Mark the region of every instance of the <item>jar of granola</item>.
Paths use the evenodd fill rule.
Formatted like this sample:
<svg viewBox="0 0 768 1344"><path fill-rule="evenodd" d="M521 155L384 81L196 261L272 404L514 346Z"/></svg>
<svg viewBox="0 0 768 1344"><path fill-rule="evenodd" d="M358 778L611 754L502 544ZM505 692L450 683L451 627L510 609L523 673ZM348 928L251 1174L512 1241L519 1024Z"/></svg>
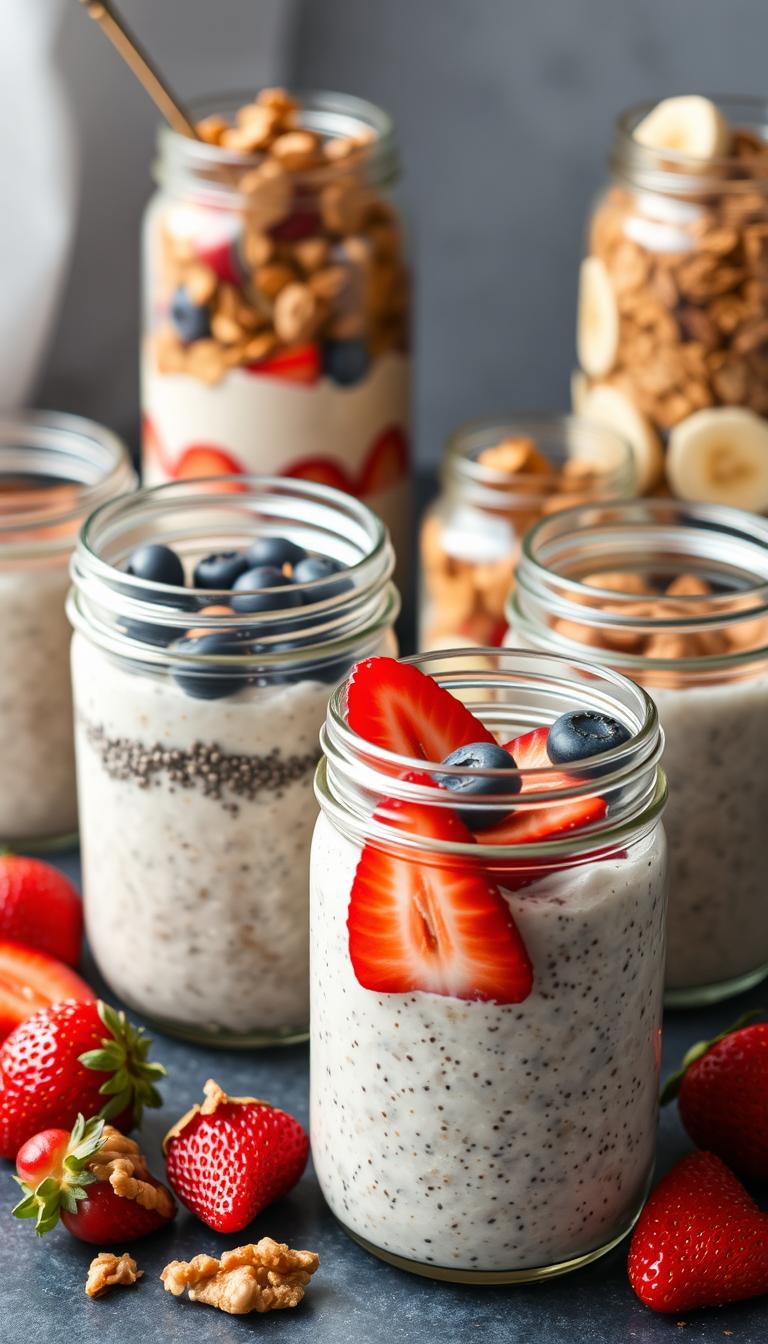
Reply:
<svg viewBox="0 0 768 1344"><path fill-rule="evenodd" d="M666 821L670 845L670 890L667 969L668 1002L675 1007L714 1001L747 989L768 975L768 903L766 899L768 787L765 762L768 751L768 520L725 507L645 499L636 503L576 508L539 523L526 538L509 609L510 640L543 650L586 656L601 667L615 668L647 688L658 706L666 740L665 767L670 783L670 802Z"/></svg>
<svg viewBox="0 0 768 1344"><path fill-rule="evenodd" d="M736 97L712 100L692 95L630 109L618 119L611 157L611 183L600 195L588 225L588 254L581 266L577 343L580 368L574 379L574 407L585 416L614 426L632 442L642 490L666 485L679 498L720 503L759 512L768 511L768 139L765 132L768 108L764 100Z"/></svg>
<svg viewBox="0 0 768 1344"><path fill-rule="evenodd" d="M203 483L180 482L144 490L96 510L84 528L75 554L69 612L75 631L72 653L86 924L91 948L105 980L120 998L168 1032L211 1044L248 1045L293 1041L306 1035L308 1016L308 857L315 814L312 782L328 695L356 659L391 650L399 600L390 580L394 557L384 526L362 503L327 487L279 478L238 477Z"/></svg>
<svg viewBox="0 0 768 1344"><path fill-rule="evenodd" d="M107 429L80 417L44 412L20 412L0 417L0 688L0 843L25 850L66 846L77 837L77 812L69 655L70 631L65 612L69 560L82 521L97 503L134 487L135 477L125 445Z"/></svg>
<svg viewBox="0 0 768 1344"><path fill-rule="evenodd" d="M661 739L656 709L646 692L609 670L538 653L492 650L481 676L463 650L446 655L367 661L331 696L316 784L320 806L311 859L311 1124L313 1157L322 1192L342 1226L368 1250L403 1269L440 1279L472 1283L522 1282L576 1269L610 1250L628 1232L646 1196L655 1153L665 916L664 778L658 767ZM615 740L563 770L546 757L556 723L593 716L612 726Z"/></svg>
<svg viewBox="0 0 768 1344"><path fill-rule="evenodd" d="M421 589L419 609L419 647L425 650L456 647L501 645L506 629L505 602L510 588L523 534L539 517L581 501L629 496L634 493L634 472L630 447L615 431L572 417L544 416L476 421L460 428L448 441L442 465L440 495L426 512L421 528Z"/></svg>
<svg viewBox="0 0 768 1344"><path fill-rule="evenodd" d="M160 189L148 207L145 225L145 334L142 365L143 459L145 482L236 472L283 474L330 485L363 499L390 527L398 555L406 549L408 525L409 301L402 222L392 194L399 175L394 127L385 112L363 100L324 92L293 96L280 89L266 89L253 102L233 96L212 99L198 110L201 142L161 128L155 173Z"/></svg>

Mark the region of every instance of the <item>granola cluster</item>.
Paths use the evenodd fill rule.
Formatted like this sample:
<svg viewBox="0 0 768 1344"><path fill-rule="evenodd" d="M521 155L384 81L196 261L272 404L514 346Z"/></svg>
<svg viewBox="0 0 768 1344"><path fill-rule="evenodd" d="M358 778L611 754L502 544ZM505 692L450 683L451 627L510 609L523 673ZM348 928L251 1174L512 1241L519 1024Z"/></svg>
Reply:
<svg viewBox="0 0 768 1344"><path fill-rule="evenodd" d="M178 1297L186 1291L190 1300L210 1305L231 1314L264 1313L269 1311L296 1307L303 1298L306 1287L319 1265L319 1258L314 1252L294 1250L269 1238L262 1238L258 1243L245 1245L223 1253L220 1259L202 1253L188 1262L174 1261L165 1267L161 1276L165 1289Z"/></svg>
<svg viewBox="0 0 768 1344"><path fill-rule="evenodd" d="M751 130L735 130L731 137L729 165L721 185L708 179L700 189L677 195L672 182L665 204L649 194L642 198L623 185L614 185L601 201L592 222L588 250L604 269L616 308L612 316L604 305L599 336L581 360L591 385L606 381L628 396L656 433L663 435L698 410L722 405L747 407L761 416L768 415L768 197L759 184L768 177L768 144Z"/></svg>
<svg viewBox="0 0 768 1344"><path fill-rule="evenodd" d="M505 603L511 587L522 535L543 515L583 503L604 494L605 474L596 462L573 456L557 467L551 463L530 437L511 437L482 450L476 458L482 492L472 510L475 529L483 533L492 524L506 542L494 558L481 558L475 553L477 537L460 535L461 528L452 517L435 511L427 516L421 530L421 554L425 603L421 643L424 649L440 648L463 641L481 645L500 645L506 630Z"/></svg>
<svg viewBox="0 0 768 1344"><path fill-rule="evenodd" d="M198 124L201 137L223 151L218 177L235 193L238 205L230 211L199 208L201 231L190 229L190 210L184 210L181 225L172 203L160 219L158 237L160 290L156 305L168 314L154 334L155 359L161 372L185 372L211 385L219 382L230 368L274 362L297 348L314 347L320 368L337 343L358 343L344 352L346 365L360 364L386 350L407 348L408 284L397 212L368 182L372 135L325 138L302 123L302 110L297 100L281 89L267 89L237 112L233 124L216 115ZM223 232L221 240L210 242L210 222L219 216ZM233 161L231 155L248 156L248 166Z"/></svg>

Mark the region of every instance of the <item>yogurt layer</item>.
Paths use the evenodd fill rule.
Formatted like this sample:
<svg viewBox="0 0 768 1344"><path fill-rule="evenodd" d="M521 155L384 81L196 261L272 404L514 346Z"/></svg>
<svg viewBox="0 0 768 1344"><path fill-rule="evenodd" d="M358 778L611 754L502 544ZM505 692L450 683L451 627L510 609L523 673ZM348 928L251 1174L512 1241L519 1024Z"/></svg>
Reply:
<svg viewBox="0 0 768 1344"><path fill-rule="evenodd" d="M67 836L77 831L77 813L69 652L71 632L65 610L65 600L69 582L66 556L59 564L32 566L0 573L0 731L3 740L0 755L0 839L22 844Z"/></svg>
<svg viewBox="0 0 768 1344"><path fill-rule="evenodd" d="M380 1248L424 1264L467 1270L506 1272L550 1266L603 1247L626 1230L638 1209L651 1176L655 1142L665 903L664 844L660 831L634 845L625 858L572 868L507 897L534 965L534 991L523 1004L500 1006L427 994L381 995L363 989L355 978L347 948L346 909L360 851L320 816L313 843L311 881L312 1146L319 1181L331 1209L346 1227Z"/></svg>
<svg viewBox="0 0 768 1344"><path fill-rule="evenodd" d="M308 1014L308 852L316 813L312 784L329 686L313 681L248 689L217 702L189 698L166 676L131 671L77 633L73 642L78 782L82 830L84 893L88 937L100 970L113 990L132 1007L176 1028L242 1034L299 1032L306 1029Z"/></svg>
<svg viewBox="0 0 768 1344"><path fill-rule="evenodd" d="M672 989L708 986L747 974L768 963L768 899L766 895L766 872L768 868L768 784L764 767L768 753L768 676L752 680L683 688L651 688L666 736L664 763L669 782L669 802L665 820L670 843L670 894L668 924L667 985Z"/></svg>

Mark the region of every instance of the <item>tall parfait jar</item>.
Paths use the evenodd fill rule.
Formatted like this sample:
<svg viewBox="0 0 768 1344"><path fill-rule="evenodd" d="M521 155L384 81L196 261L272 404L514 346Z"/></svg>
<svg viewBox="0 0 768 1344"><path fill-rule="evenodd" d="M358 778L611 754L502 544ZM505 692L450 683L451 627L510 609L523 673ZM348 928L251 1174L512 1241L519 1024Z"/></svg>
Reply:
<svg viewBox="0 0 768 1344"><path fill-rule="evenodd" d="M687 96L629 108L617 120L611 149L609 180L595 202L588 221L586 254L581 266L577 337L579 370L573 382L573 409L622 432L632 442L643 492L666 485L674 496L766 512L768 505L768 106L763 98Z"/></svg>
<svg viewBox="0 0 768 1344"><path fill-rule="evenodd" d="M379 514L391 532L397 555L405 555L408 535L409 295L403 224L395 195L400 171L394 126L385 111L361 99L322 91L295 95L267 88L253 102L246 95L211 98L196 108L202 141L161 128L155 170L158 189L148 207L144 228L144 332L142 358L143 464L145 483L233 472L280 474L323 483L353 494Z"/></svg>
<svg viewBox="0 0 768 1344"><path fill-rule="evenodd" d="M394 650L392 627L400 605L391 581L393 552L384 525L360 502L322 486L277 478L242 477L150 487L95 511L84 527L74 556L69 612L75 631L72 654L86 925L93 954L107 983L125 1002L168 1032L205 1043L240 1046L286 1042L306 1037L308 1018L308 862L316 810L312 786L328 695L357 659ZM333 577L277 578L278 588L246 578L237 588L202 586L205 557L228 563L254 545L295 548L334 564ZM145 547L166 547L177 559L184 582L161 583L133 574Z"/></svg>
<svg viewBox="0 0 768 1344"><path fill-rule="evenodd" d="M577 1268L604 1253L629 1230L644 1200L654 1164L665 921L665 844L661 818L667 789L658 765L662 741L655 706L643 690L611 671L539 653L486 649L487 671L479 672L463 650L406 660L462 700L500 741L551 725L562 713L578 710L610 714L626 728L624 744L568 775L551 766L521 767L514 818L529 840L491 843L482 814L508 815L509 798L499 798L495 777L509 772L490 770L487 794L462 793L461 822L455 811L455 793L434 784L438 763L399 756L362 738L348 723L348 684L331 696L315 786L321 809L313 841L311 871L311 1120L314 1161L324 1197L345 1229L371 1252L405 1269L439 1279L482 1283L532 1280ZM491 991L487 977L512 924L530 962L528 983ZM494 938L473 921L494 909ZM408 990L394 989L405 974L414 981ZM463 766L450 767L461 789Z"/></svg>
<svg viewBox="0 0 768 1344"><path fill-rule="evenodd" d="M78 829L69 658L70 630L65 611L69 561L83 519L101 502L133 488L135 477L125 445L111 431L82 417L45 412L20 412L0 417L0 623L3 635L0 645L0 730L3 746L0 756L0 844L25 850L59 848L75 842Z"/></svg>
<svg viewBox="0 0 768 1344"><path fill-rule="evenodd" d="M768 975L768 903L766 899L768 784L764 763L768 752L768 520L725 507L658 499L573 509L540 523L528 534L508 608L511 641L568 656L586 656L602 668L616 669L640 683L656 701L665 735L665 769L671 785L666 822L670 845L670 887L666 984L668 1003L677 1007L719 1000L747 989Z"/></svg>

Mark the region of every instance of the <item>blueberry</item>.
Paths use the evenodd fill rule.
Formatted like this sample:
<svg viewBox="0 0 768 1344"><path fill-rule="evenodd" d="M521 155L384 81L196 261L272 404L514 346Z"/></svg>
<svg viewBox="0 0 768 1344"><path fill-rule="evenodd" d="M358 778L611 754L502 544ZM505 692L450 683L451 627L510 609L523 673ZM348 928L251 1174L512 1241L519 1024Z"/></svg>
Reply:
<svg viewBox="0 0 768 1344"><path fill-rule="evenodd" d="M171 668L172 679L187 696L198 699L216 700L235 694L247 685L249 679L245 673L225 670L226 664L210 669L204 669L192 663L181 664ZM177 652L192 652L198 655L211 655L220 654L228 657L246 651L238 647L237 635L217 632L196 637L185 637L178 641L175 647Z"/></svg>
<svg viewBox="0 0 768 1344"><path fill-rule="evenodd" d="M307 583L339 574L343 567L340 563L327 557L318 556L305 558L295 566L292 580L296 583ZM347 579L338 579L306 592L303 596L303 600L306 605L326 600L352 588L352 583Z"/></svg>
<svg viewBox="0 0 768 1344"><path fill-rule="evenodd" d="M323 347L323 370L327 377L341 386L350 386L362 380L367 372L370 364L370 358L367 346L362 340L354 339L352 340L328 340Z"/></svg>
<svg viewBox="0 0 768 1344"><path fill-rule="evenodd" d="M127 573L139 579L176 587L183 587L185 582L183 565L176 553L169 547L159 544L146 544L136 549L131 555L126 568Z"/></svg>
<svg viewBox="0 0 768 1344"><path fill-rule="evenodd" d="M241 613L252 613L282 610L301 606L301 595L292 588L291 580L282 574L279 569L267 566L249 569L239 576L234 585L234 594L231 603L234 610ZM269 591L254 592L253 589L264 589Z"/></svg>
<svg viewBox="0 0 768 1344"><path fill-rule="evenodd" d="M208 589L228 590L232 588L239 576L249 568L249 561L242 552L230 551L210 555L200 560L194 570L194 587Z"/></svg>
<svg viewBox="0 0 768 1344"><path fill-rule="evenodd" d="M284 564L296 565L306 557L305 549L288 539L281 537L263 537L254 542L248 553L248 561L249 567L254 568L269 566L280 569Z"/></svg>
<svg viewBox="0 0 768 1344"><path fill-rule="evenodd" d="M562 715L550 727L547 740L547 752L550 760L555 764L567 764L602 754L627 742L632 735L625 725L610 716L594 711L573 711Z"/></svg>
<svg viewBox="0 0 768 1344"><path fill-rule="evenodd" d="M494 794L509 796L518 793L521 787L521 779L518 773L506 778L470 773L491 770L517 770L516 762L509 752L492 742L480 742L457 749L444 759L443 764L463 767L468 773L461 776L435 774L434 779L444 787L468 796ZM473 830L485 829L501 819L504 814L499 809L457 809L459 817Z"/></svg>
<svg viewBox="0 0 768 1344"><path fill-rule="evenodd" d="M184 344L189 344L195 341L208 338L211 334L209 309L204 305L199 305L194 303L183 285L174 292L171 303L171 319L179 337Z"/></svg>

